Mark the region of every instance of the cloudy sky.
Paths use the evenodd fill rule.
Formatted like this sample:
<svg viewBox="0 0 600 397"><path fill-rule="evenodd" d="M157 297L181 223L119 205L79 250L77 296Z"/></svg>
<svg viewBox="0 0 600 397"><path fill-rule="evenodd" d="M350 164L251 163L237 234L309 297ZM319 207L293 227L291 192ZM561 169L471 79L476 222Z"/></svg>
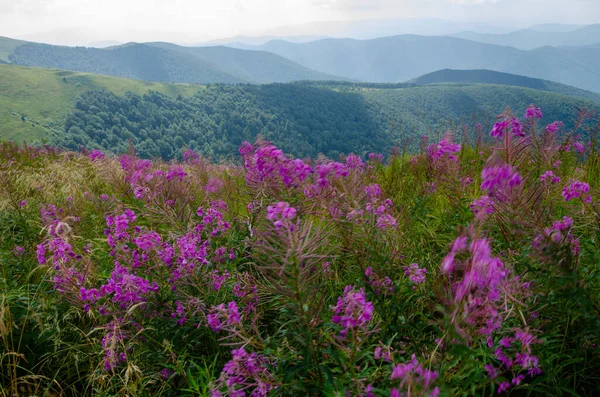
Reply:
<svg viewBox="0 0 600 397"><path fill-rule="evenodd" d="M0 0L0 35L40 40L40 34L46 34L48 42L62 41L66 44L82 44L82 42L100 40L139 41L159 40L185 42L196 42L238 35L283 34L297 33L280 27L323 21L345 21L384 18L442 18L452 20L521 27L544 22L557 22L577 24L600 23L600 0ZM324 25L307 25L304 30L296 30L301 34L326 35L331 33L311 30Z"/></svg>

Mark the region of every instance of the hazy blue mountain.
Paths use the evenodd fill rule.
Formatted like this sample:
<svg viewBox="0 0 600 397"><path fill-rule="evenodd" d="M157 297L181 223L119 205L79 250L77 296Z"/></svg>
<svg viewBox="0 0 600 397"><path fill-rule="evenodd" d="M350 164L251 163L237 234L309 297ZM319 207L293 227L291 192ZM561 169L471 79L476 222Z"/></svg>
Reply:
<svg viewBox="0 0 600 397"><path fill-rule="evenodd" d="M150 81L192 83L254 83L287 82L297 80L331 80L337 77L308 69L278 55L266 52L235 49L224 47L185 47L167 43L131 43L102 49L81 47L70 47L33 43L23 43L0 39L0 59L2 59L2 48L6 48L7 58L13 64L88 72Z"/></svg>
<svg viewBox="0 0 600 397"><path fill-rule="evenodd" d="M577 24L573 24L551 23L545 23L541 24L537 24L529 27L527 29L542 32L568 32L576 30L584 27L587 25Z"/></svg>
<svg viewBox="0 0 600 397"><path fill-rule="evenodd" d="M280 38L288 36L314 35L316 31L321 35L339 38L345 38L368 39L387 36L407 34L430 35L448 35L463 31L474 31L486 33L505 33L526 27L517 22L509 21L490 22L480 21L465 22L436 18L388 18L384 19L372 19L341 21L321 21L280 27L263 31L259 35L268 36L276 36Z"/></svg>
<svg viewBox="0 0 600 397"><path fill-rule="evenodd" d="M223 45L235 48L242 48L242 46L246 46L261 45L273 40L281 39L289 42L298 43L309 42L326 38L326 36L318 35L310 35L288 36L283 37L273 36L237 36L200 42L190 46L191 47L206 46L216 46Z"/></svg>
<svg viewBox="0 0 600 397"><path fill-rule="evenodd" d="M98 41L92 42L87 44L86 47L101 48L105 48L117 46L124 44L122 42L114 40L105 40L103 41Z"/></svg>
<svg viewBox="0 0 600 397"><path fill-rule="evenodd" d="M489 70L459 70L446 69L427 74L411 80L409 82L419 85L423 85L443 83L474 83L504 85L524 87L563 94L579 98L592 100L600 103L600 94L551 81Z"/></svg>
<svg viewBox="0 0 600 397"><path fill-rule="evenodd" d="M269 51L285 57L306 67L326 73L350 78L362 81L383 82L402 82L432 72L443 69L487 69L555 81L591 91L600 92L600 46L563 48L545 47L529 51L520 50L510 47L493 45L450 37L403 35L367 40L343 39L326 39L308 43L291 43L279 40L251 48Z"/></svg>
<svg viewBox="0 0 600 397"><path fill-rule="evenodd" d="M600 24L589 25L572 31L561 31L557 32L551 31L541 31L530 29L526 29L504 34L484 34L470 31L462 32L452 36L456 37L484 43L509 46L525 50L529 50L545 46L578 46L595 44L600 42Z"/></svg>

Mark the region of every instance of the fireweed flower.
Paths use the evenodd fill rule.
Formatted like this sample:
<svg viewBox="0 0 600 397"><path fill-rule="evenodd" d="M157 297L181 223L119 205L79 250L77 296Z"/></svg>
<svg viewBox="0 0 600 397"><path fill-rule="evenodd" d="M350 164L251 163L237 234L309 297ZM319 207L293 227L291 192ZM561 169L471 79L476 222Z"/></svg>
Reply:
<svg viewBox="0 0 600 397"><path fill-rule="evenodd" d="M349 330L360 329L365 329L372 318L374 310L374 306L371 302L367 302L365 293L363 289L357 290L352 284L345 287L343 296L338 298L337 304L332 307L334 314L332 318L332 322L339 325L343 328L339 333L344 338Z"/></svg>
<svg viewBox="0 0 600 397"><path fill-rule="evenodd" d="M267 214L266 218L274 223L277 228L281 228L286 222L291 220L296 217L296 209L290 206L290 204L286 202L279 202L275 204L267 207Z"/></svg>
<svg viewBox="0 0 600 397"><path fill-rule="evenodd" d="M19 203L19 207L25 207L27 204L27 200L23 200Z"/></svg>
<svg viewBox="0 0 600 397"><path fill-rule="evenodd" d="M552 227L544 229L543 234L538 235L533 241L532 246L539 251L543 251L550 246L561 247L559 246L564 246L568 247L573 255L579 255L580 249L580 245L579 241L572 233L574 223L572 217L564 216L562 220L555 221Z"/></svg>
<svg viewBox="0 0 600 397"><path fill-rule="evenodd" d="M369 199L375 199L380 197L381 195L381 189L379 185L377 184L371 184L373 185L368 185L365 189L366 194Z"/></svg>
<svg viewBox="0 0 600 397"><path fill-rule="evenodd" d="M502 138L506 129L508 128L509 122L505 120L500 120L502 121L497 121L494 125L490 133L490 136L497 138Z"/></svg>
<svg viewBox="0 0 600 397"><path fill-rule="evenodd" d="M556 121L546 126L546 131L551 134L553 134L557 132L561 127L562 129L563 123L560 121Z"/></svg>
<svg viewBox="0 0 600 397"><path fill-rule="evenodd" d="M367 284L374 288L376 294L379 295L383 292L384 295L387 295L388 292L392 292L394 288L393 287L393 283L391 279L387 276L386 277L382 277L378 275L373 272L372 267L368 267L365 271L365 276L367 279Z"/></svg>
<svg viewBox="0 0 600 397"><path fill-rule="evenodd" d="M120 305L123 310L135 304L146 301L146 296L152 293L158 292L159 286L155 283L151 283L147 280L130 273L126 267L120 265L118 261L115 261L115 267L107 283L101 286L100 291L103 296L112 295L113 302Z"/></svg>
<svg viewBox="0 0 600 397"><path fill-rule="evenodd" d="M506 201L510 197L513 190L522 184L522 176L510 166L505 164L500 166L493 166L484 168L482 172L482 180L481 189L487 192L489 197L503 201Z"/></svg>
<svg viewBox="0 0 600 397"><path fill-rule="evenodd" d="M254 397L266 397L269 391L275 387L273 377L267 369L267 365L271 364L269 360L266 356L255 353L248 353L243 347L232 351L232 359L224 365L223 369L220 376L212 387L211 393L212 397L219 397L224 395L231 396L240 397L248 395Z"/></svg>
<svg viewBox="0 0 600 397"><path fill-rule="evenodd" d="M585 148L583 144L581 142L577 141L574 141L572 145L575 150L580 154L585 152Z"/></svg>
<svg viewBox="0 0 600 397"><path fill-rule="evenodd" d="M541 175L540 180L545 183L551 183L553 184L560 183L561 180L560 177L556 176L552 171L548 170L548 171Z"/></svg>
<svg viewBox="0 0 600 397"><path fill-rule="evenodd" d="M231 327L241 324L241 319L237 305L235 301L228 302L227 308L224 303L217 306L213 306L207 316L207 323L211 329L215 332L219 332L224 326L226 324Z"/></svg>
<svg viewBox="0 0 600 397"><path fill-rule="evenodd" d="M409 276L410 281L416 284L424 283L425 282L427 270L424 268L420 268L418 264L414 263L409 266L404 267L405 273L405 275Z"/></svg>
<svg viewBox="0 0 600 397"><path fill-rule="evenodd" d="M223 182L219 179L217 178L211 178L208 182L205 188L207 193L215 193L219 191L223 186Z"/></svg>
<svg viewBox="0 0 600 397"><path fill-rule="evenodd" d="M564 186L562 194L563 198L567 202L575 198L582 198L587 199L587 197L581 197L588 193L590 189L589 185L587 183L576 180L567 185ZM590 197L592 196L587 196Z"/></svg>
<svg viewBox="0 0 600 397"><path fill-rule="evenodd" d="M397 224L396 220L392 216L388 214L384 214L377 218L376 226L380 229L383 230L393 228L395 228Z"/></svg>
<svg viewBox="0 0 600 397"><path fill-rule="evenodd" d="M101 160L105 158L105 154L102 151L98 150L92 150L89 155L90 160L93 161L97 160Z"/></svg>
<svg viewBox="0 0 600 397"><path fill-rule="evenodd" d="M454 154L457 153L461 150L461 145L452 143L450 138L449 137L442 139L439 143L430 145L427 152L429 157L435 161L442 159L447 153L449 160L454 161L458 160Z"/></svg>
<svg viewBox="0 0 600 397"><path fill-rule="evenodd" d="M377 163L382 163L383 161L383 154L377 153L369 153L368 157L369 161Z"/></svg>
<svg viewBox="0 0 600 397"><path fill-rule="evenodd" d="M409 362L395 365L389 380L400 380L400 389L407 390L408 395L413 395L417 390L421 390L424 396L438 397L440 391L438 387L434 386L435 381L439 375L436 371L425 369L419 362L414 354ZM399 389L393 388L389 396L401 396Z"/></svg>
<svg viewBox="0 0 600 397"><path fill-rule="evenodd" d="M489 364L485 365L485 369L492 379L496 379L501 371L512 377L511 382L497 380L499 387L499 394L511 388L520 384L525 378L524 371L531 377L539 375L543 372L539 367L539 358L532 354L532 344L537 344L542 343L535 336L524 330L519 329L515 331L514 336L502 338L499 345L494 351L494 356L500 363L500 367L497 368Z"/></svg>
<svg viewBox="0 0 600 397"><path fill-rule="evenodd" d="M392 358L392 350L390 346L380 345L378 345L375 349L374 354L374 358L377 360L383 360L387 362L391 362Z"/></svg>
<svg viewBox="0 0 600 397"><path fill-rule="evenodd" d="M494 211L493 200L488 196L482 196L482 197L475 199L470 206L471 209L477 219L483 219L487 217L487 215L492 214Z"/></svg>
<svg viewBox="0 0 600 397"><path fill-rule="evenodd" d="M520 122L517 118L512 118L511 122L510 123L511 132L514 136L519 137L525 137L525 134L523 133L522 126Z"/></svg>
<svg viewBox="0 0 600 397"><path fill-rule="evenodd" d="M468 244L467 237L458 237L451 251L442 262L442 269L450 278L457 277L452 284L452 305L456 313L453 317L456 321L464 321L463 326L473 329L482 334L489 335L500 326L500 320L499 313L502 300L501 288L508 273L500 259L492 256L490 242L486 239L474 239ZM456 254L467 253L470 260L456 261Z"/></svg>
<svg viewBox="0 0 600 397"><path fill-rule="evenodd" d="M526 110L525 117L528 119L541 119L543 116L541 109L536 107L532 105Z"/></svg>

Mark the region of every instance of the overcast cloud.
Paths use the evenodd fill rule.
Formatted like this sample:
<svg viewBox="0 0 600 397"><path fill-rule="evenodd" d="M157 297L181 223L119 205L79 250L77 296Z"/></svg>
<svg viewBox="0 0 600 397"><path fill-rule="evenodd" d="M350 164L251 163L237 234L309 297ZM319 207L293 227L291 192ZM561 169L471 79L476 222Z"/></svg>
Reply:
<svg viewBox="0 0 600 397"><path fill-rule="evenodd" d="M600 23L600 0L166 0L0 0L0 35L40 40L40 35L35 33L52 33L46 35L46 41L76 44L99 40L144 41L158 40L182 42L195 42L238 35L259 35L264 32L277 33L281 27L321 21L345 21L363 19L392 18L435 18L482 23L492 22L497 25L526 26L538 23L555 22L579 24ZM325 33L315 31L310 34L320 35ZM287 28L279 31L291 31Z"/></svg>

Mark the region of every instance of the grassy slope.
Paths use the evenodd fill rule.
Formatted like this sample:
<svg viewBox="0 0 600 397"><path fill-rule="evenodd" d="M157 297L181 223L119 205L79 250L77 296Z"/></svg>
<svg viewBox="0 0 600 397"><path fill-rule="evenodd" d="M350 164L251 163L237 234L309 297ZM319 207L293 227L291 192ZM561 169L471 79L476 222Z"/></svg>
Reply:
<svg viewBox="0 0 600 397"><path fill-rule="evenodd" d="M29 141L46 138L50 129L62 130L67 114L72 108L77 97L86 91L94 89L105 89L120 95L128 91L141 94L151 90L157 91L173 97L178 95L189 96L198 91L202 86L183 84L171 84L155 83L83 73L5 65L0 65L0 139L25 140ZM26 121L21 121L21 116L25 117Z"/></svg>

